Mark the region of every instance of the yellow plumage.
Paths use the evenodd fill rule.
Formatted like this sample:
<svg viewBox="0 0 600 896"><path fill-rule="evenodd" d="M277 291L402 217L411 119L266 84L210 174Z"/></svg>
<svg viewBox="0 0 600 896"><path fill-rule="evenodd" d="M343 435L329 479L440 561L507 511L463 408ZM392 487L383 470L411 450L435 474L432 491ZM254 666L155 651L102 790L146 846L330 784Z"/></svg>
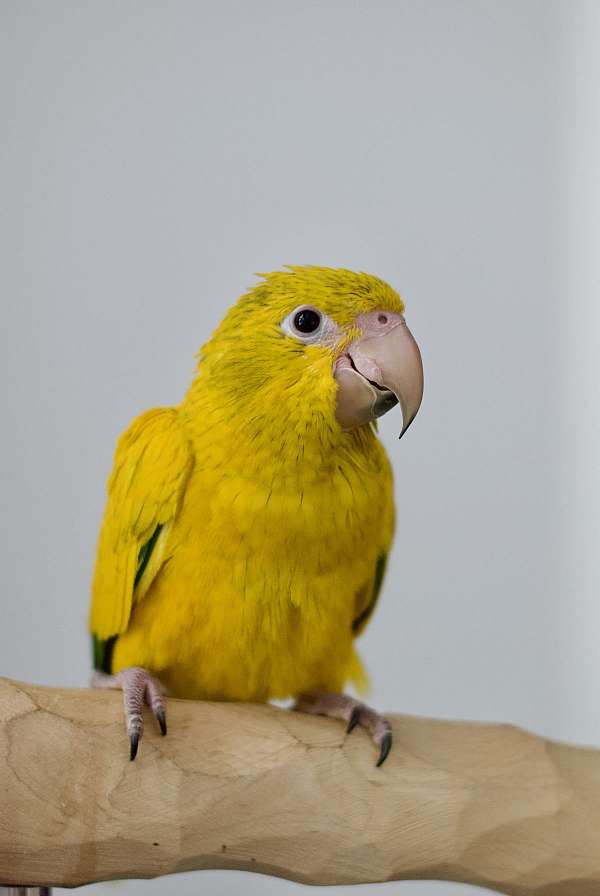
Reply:
<svg viewBox="0 0 600 896"><path fill-rule="evenodd" d="M349 679L360 685L363 675L354 647L355 634L365 623L376 592L393 531L392 477L385 451L370 424L345 433L335 421L336 385L331 372L335 359L356 333L356 316L376 309L403 312L399 296L382 281L364 274L320 268L294 268L268 275L232 308L201 353L196 378L179 407L151 410L135 420L118 442L98 547L90 622L106 672L139 665L158 675L173 696L256 701L292 696L315 689L339 691ZM291 310L304 302L320 308L343 329L343 337L334 344L301 345L281 333L280 323Z"/></svg>

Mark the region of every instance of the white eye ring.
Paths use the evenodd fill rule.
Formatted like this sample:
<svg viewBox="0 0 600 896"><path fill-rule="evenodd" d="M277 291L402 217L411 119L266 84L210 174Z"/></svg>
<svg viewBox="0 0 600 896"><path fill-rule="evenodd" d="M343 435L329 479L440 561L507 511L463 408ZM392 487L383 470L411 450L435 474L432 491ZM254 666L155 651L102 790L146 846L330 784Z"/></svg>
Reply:
<svg viewBox="0 0 600 896"><path fill-rule="evenodd" d="M281 324L281 328L284 333L297 339L305 343L312 343L320 341L323 335L326 323L329 319L319 309L314 306L308 305L301 305L292 311L284 320ZM304 325L309 325L316 323L315 328L308 331L300 329Z"/></svg>

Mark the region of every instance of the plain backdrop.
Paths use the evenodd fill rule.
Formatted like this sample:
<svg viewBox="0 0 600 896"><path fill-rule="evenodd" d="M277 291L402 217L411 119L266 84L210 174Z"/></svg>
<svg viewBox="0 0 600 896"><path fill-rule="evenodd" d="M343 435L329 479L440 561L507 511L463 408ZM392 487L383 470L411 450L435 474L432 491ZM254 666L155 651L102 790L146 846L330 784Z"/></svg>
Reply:
<svg viewBox="0 0 600 896"><path fill-rule="evenodd" d="M600 140L598 114L600 7L596 2L509 0L234 2L83 2L3 0L0 5L1 342L0 347L1 592L0 673L51 685L83 685L90 674L90 652L85 626L95 543L115 439L131 418L148 407L178 402L191 378L194 354L233 300L255 280L253 274L292 262L366 269L389 280L405 296L408 321L423 350L427 384L422 411L406 438L398 444L394 414L381 425L397 476L398 531L382 602L361 644L373 683L372 700L379 708L440 717L510 721L554 738L600 744L598 517L600 507L598 367L600 266L597 260ZM302 886L233 872L206 872L153 881L95 885L90 894L301 894ZM430 896L474 893L468 886L422 882L338 889L339 894Z"/></svg>

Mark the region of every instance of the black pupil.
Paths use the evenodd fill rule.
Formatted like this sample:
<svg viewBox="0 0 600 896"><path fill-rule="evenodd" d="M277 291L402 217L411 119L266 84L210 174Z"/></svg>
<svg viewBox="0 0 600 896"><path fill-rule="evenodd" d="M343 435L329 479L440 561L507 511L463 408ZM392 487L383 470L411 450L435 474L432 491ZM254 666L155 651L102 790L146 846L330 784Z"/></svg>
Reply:
<svg viewBox="0 0 600 896"><path fill-rule="evenodd" d="M315 311L311 309L305 309L300 311L295 315L294 322L295 327L299 332L307 334L315 332L318 328L320 324L320 315Z"/></svg>

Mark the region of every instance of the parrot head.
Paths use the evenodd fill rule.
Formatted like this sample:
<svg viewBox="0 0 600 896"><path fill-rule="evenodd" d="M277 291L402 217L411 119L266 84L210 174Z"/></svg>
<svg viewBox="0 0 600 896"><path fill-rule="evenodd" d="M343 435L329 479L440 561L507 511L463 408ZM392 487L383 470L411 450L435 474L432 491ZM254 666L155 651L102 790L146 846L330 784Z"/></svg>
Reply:
<svg viewBox="0 0 600 896"><path fill-rule="evenodd" d="M219 392L222 407L248 419L261 419L266 411L284 413L288 424L299 430L321 424L345 433L357 430L399 405L402 418L399 436L405 433L419 409L423 391L423 371L420 351L406 323L402 299L388 284L376 277L343 269L296 266L261 276L263 280L232 307L200 354L199 378Z"/></svg>

